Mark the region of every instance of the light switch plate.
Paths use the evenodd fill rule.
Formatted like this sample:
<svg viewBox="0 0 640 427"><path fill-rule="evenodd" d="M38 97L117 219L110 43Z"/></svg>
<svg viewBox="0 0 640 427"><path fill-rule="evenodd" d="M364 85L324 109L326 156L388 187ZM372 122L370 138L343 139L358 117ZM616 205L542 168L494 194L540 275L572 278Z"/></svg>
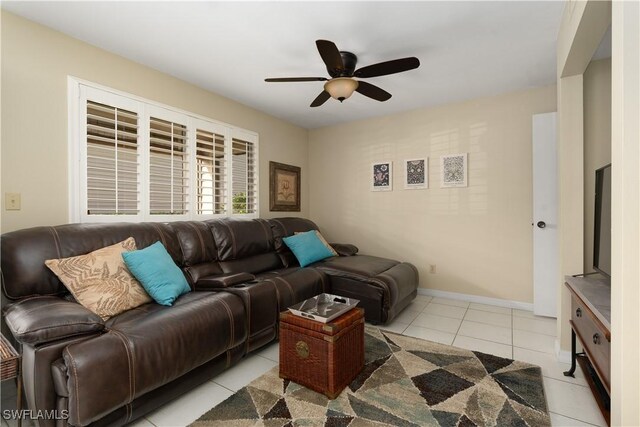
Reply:
<svg viewBox="0 0 640 427"><path fill-rule="evenodd" d="M8 210L20 210L21 208L21 194L19 193L5 193L5 209Z"/></svg>

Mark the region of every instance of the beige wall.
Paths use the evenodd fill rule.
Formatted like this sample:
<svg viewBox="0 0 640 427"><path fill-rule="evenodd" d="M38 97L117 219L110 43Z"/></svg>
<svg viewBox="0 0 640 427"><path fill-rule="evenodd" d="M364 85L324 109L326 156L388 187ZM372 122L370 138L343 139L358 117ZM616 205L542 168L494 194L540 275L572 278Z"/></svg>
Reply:
<svg viewBox="0 0 640 427"><path fill-rule="evenodd" d="M564 284L564 276L583 273L584 261L584 134L583 113L583 74L560 78L557 85L558 97L557 145L558 161L558 251L559 259L557 324L559 349L570 350L571 334L569 323L571 312L571 297L568 289ZM569 361L570 355L567 351L565 361Z"/></svg>
<svg viewBox="0 0 640 427"><path fill-rule="evenodd" d="M569 2L560 29L558 43L559 140L563 140L562 126L567 126L577 112L588 114L587 100L583 100L582 93L569 99L563 95L567 77L563 77L569 63L585 63L584 69L573 67L574 76L568 79L586 79L590 71L585 69L596 48L591 37L610 24L612 29L611 90L611 152L612 174L612 250L611 317L612 336L611 351L611 426L640 426L640 316L640 227L640 151L638 143L640 136L640 27L640 4L636 2L602 2L591 0L587 2ZM559 313L558 324L561 348L568 349L569 312L567 294L563 293L563 310ZM564 245L571 246L582 240L583 229L564 232ZM567 164L560 164L560 177L584 167L585 161L581 158L578 166L573 159ZM584 177L572 189L583 194ZM571 219L580 220L583 215L571 207ZM570 262L576 264L576 258L585 258L582 249L579 256L572 255ZM602 13L603 4L613 9L610 14ZM574 46L571 53L567 51L567 46ZM567 267L561 258L561 269ZM587 133L587 126L579 127ZM584 89L587 93L589 85L585 84Z"/></svg>
<svg viewBox="0 0 640 427"><path fill-rule="evenodd" d="M585 171L584 77L584 73L611 21L611 2L594 0L567 2L562 18L557 41L557 67L558 119L557 126L559 198L558 202L559 222L558 236L559 240L559 269L558 286L559 304L557 328L558 334L557 348L561 358L569 358L571 330L569 325L571 300L570 294L564 283L564 276L584 273L585 243L585 203L584 199Z"/></svg>
<svg viewBox="0 0 640 427"><path fill-rule="evenodd" d="M533 299L532 278L532 115L556 110L556 86L551 86L472 101L314 130L309 133L311 216L332 241L353 242L360 247L361 252L405 260L413 263L420 269L421 287L531 303ZM469 180L468 188L440 188L439 159L441 155L468 152ZM429 190L404 190L402 179L402 160L429 156ZM394 189L390 192L370 192L370 169L373 161L392 160L394 165ZM436 274L429 274L429 264L436 264Z"/></svg>
<svg viewBox="0 0 640 427"><path fill-rule="evenodd" d="M583 79L584 124L584 272L593 272L594 214L595 192L595 170L611 163L611 58L591 62L585 71Z"/></svg>
<svg viewBox="0 0 640 427"><path fill-rule="evenodd" d="M307 131L243 105L172 77L94 47L52 30L3 11L1 34L2 155L1 164L2 219L1 224L3 232L31 226L68 223L67 140L67 76L70 75L218 120L260 133L260 217L267 217L278 214L269 212L268 177L268 162L272 160L302 167L302 216L308 216L308 154ZM22 211L4 211L4 192L19 192L22 197Z"/></svg>

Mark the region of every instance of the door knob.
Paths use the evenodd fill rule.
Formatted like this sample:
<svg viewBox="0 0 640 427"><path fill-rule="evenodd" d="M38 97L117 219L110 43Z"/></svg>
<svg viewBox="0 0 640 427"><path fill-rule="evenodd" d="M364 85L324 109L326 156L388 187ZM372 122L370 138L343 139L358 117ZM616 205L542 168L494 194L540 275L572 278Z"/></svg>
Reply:
<svg viewBox="0 0 640 427"><path fill-rule="evenodd" d="M537 227L542 229L546 227L546 223L543 221L538 221L537 223Z"/></svg>

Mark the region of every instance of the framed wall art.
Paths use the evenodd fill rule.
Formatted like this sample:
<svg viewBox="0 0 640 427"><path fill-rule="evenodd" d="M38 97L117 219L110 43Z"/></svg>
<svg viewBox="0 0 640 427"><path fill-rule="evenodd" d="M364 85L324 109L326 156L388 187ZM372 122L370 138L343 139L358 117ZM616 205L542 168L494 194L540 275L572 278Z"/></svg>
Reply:
<svg viewBox="0 0 640 427"><path fill-rule="evenodd" d="M423 189L428 188L428 158L422 158L418 159L410 159L404 161L404 189Z"/></svg>
<svg viewBox="0 0 640 427"><path fill-rule="evenodd" d="M393 182L392 163L391 161L383 161L381 162L373 163L371 171L371 187L372 191L391 191Z"/></svg>
<svg viewBox="0 0 640 427"><path fill-rule="evenodd" d="M467 187L467 153L461 153L463 154L446 155L440 157L441 181L441 187Z"/></svg>
<svg viewBox="0 0 640 427"><path fill-rule="evenodd" d="M299 212L301 209L300 195L301 181L301 168L295 166L269 161L270 178L269 183L270 195L270 211L292 211Z"/></svg>

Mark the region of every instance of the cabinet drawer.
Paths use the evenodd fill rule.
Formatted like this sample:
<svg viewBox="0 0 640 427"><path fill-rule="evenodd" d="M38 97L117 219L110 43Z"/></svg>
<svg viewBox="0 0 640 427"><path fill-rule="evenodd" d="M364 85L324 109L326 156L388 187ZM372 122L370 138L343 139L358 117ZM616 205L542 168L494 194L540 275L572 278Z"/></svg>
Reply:
<svg viewBox="0 0 640 427"><path fill-rule="evenodd" d="M606 388L609 390L610 382L610 343L606 337L606 331L598 326L595 320L595 316L591 312L578 298L572 295L572 320L574 329L582 344L588 356Z"/></svg>

